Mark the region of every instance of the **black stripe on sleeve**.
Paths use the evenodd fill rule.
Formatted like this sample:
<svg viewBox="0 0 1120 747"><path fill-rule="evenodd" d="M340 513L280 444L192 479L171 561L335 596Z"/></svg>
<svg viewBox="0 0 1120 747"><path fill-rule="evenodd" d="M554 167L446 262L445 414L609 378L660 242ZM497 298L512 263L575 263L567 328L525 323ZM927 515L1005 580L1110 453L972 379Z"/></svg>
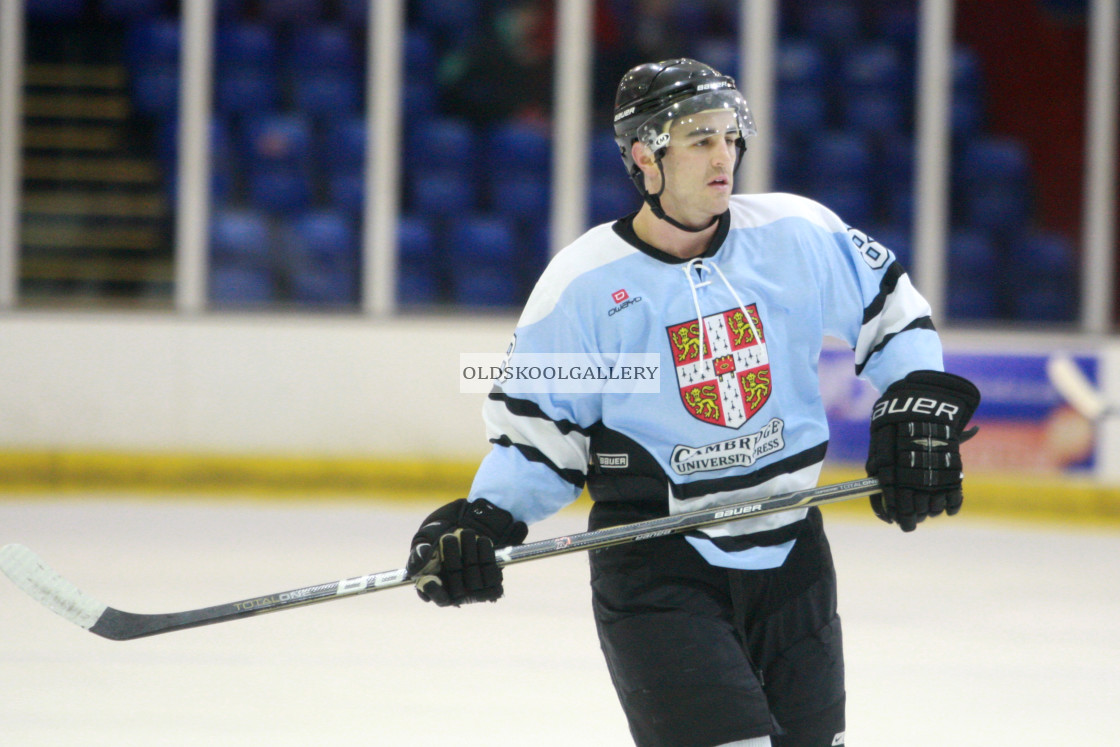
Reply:
<svg viewBox="0 0 1120 747"><path fill-rule="evenodd" d="M574 422L562 419L555 419L546 414L537 403L524 399L512 397L496 387L487 395L489 399L503 403L508 411L512 414L521 417L530 417L551 421L562 435L566 435L573 432L590 437L590 431Z"/></svg>
<svg viewBox="0 0 1120 747"><path fill-rule="evenodd" d="M866 324L881 313L886 304L887 299L894 291L900 278L904 275L905 271L900 263L896 261L889 265L880 283L879 291L875 297L865 309L862 324Z"/></svg>
<svg viewBox="0 0 1120 747"><path fill-rule="evenodd" d="M856 363L855 370L856 376L860 375L867 364L875 354L879 352L896 336L910 330L917 329L922 329L935 330L934 324L930 316L923 316L914 320L900 331L896 333L892 333L887 335L869 352L867 357L864 361Z"/></svg>
<svg viewBox="0 0 1120 747"><path fill-rule="evenodd" d="M581 489L583 488L585 481L585 474L580 470L564 468L557 465L538 449L529 445L513 442L507 435L503 435L499 438L489 440L493 444L505 447L512 447L517 449L526 460L543 464L551 469L562 479Z"/></svg>

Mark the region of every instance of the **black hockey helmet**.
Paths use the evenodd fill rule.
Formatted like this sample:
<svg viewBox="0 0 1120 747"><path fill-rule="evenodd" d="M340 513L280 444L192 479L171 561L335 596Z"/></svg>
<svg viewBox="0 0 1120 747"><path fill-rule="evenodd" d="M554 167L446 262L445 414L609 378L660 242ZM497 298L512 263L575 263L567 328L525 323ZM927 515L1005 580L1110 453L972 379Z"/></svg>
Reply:
<svg viewBox="0 0 1120 747"><path fill-rule="evenodd" d="M659 165L669 143L669 127L679 118L709 110L728 109L735 113L739 129L735 169L741 163L746 147L745 139L757 133L746 101L736 87L734 79L701 62L686 57L637 65L624 75L617 89L614 112L615 139L629 176L657 216L687 230L691 230L666 217L660 207L660 194L652 195L646 190L642 173L631 156L631 145L638 140L652 149Z"/></svg>

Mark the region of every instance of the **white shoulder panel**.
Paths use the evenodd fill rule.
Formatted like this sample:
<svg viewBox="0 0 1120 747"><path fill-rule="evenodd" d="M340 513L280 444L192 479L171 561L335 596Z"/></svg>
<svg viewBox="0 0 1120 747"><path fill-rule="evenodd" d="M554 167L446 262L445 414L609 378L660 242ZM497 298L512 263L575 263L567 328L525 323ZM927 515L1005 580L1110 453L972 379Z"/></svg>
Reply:
<svg viewBox="0 0 1120 747"><path fill-rule="evenodd" d="M576 278L616 260L632 255L638 251L618 236L612 228L613 223L604 223L589 230L557 254L550 262L538 280L525 306L519 321L519 326L525 326L539 321L551 313L562 294Z"/></svg>
<svg viewBox="0 0 1120 747"><path fill-rule="evenodd" d="M736 195L731 199L732 228L757 228L783 218L802 218L830 233L846 231L847 226L832 211L810 198L787 193L764 193L766 194Z"/></svg>

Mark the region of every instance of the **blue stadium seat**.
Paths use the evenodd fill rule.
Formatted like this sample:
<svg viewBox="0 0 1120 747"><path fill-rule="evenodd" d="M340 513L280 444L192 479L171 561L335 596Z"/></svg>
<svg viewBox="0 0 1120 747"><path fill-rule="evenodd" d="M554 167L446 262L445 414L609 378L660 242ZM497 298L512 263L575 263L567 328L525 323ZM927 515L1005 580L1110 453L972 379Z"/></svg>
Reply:
<svg viewBox="0 0 1120 747"><path fill-rule="evenodd" d="M436 115L438 97L435 86L432 82L411 79L404 82L402 112L403 121L413 124L432 118Z"/></svg>
<svg viewBox="0 0 1120 747"><path fill-rule="evenodd" d="M1030 176L1030 160L1026 148L1018 141L1012 138L994 137L981 137L966 143L962 151L959 169L961 178L967 183L984 183L997 182L1025 184Z"/></svg>
<svg viewBox="0 0 1120 747"><path fill-rule="evenodd" d="M844 52L840 64L840 80L845 96L855 93L876 93L898 96L904 94L912 87L900 53L893 45L881 42L863 45L853 45Z"/></svg>
<svg viewBox="0 0 1120 747"><path fill-rule="evenodd" d="M329 121L322 136L321 161L331 173L348 173L361 172L365 167L367 128L366 121L358 116Z"/></svg>
<svg viewBox="0 0 1120 747"><path fill-rule="evenodd" d="M165 119L174 117L177 112L180 88L180 81L177 68L169 65L152 65L137 68L133 70L131 82L131 100L137 112L144 115Z"/></svg>
<svg viewBox="0 0 1120 747"><path fill-rule="evenodd" d="M423 217L412 215L400 216L398 223L398 284L397 291L398 301L403 304L427 304L437 302L439 294L439 286L436 262L437 256L437 247L435 241L435 233L431 225Z"/></svg>
<svg viewBox="0 0 1120 747"><path fill-rule="evenodd" d="M260 23L250 22L221 23L217 28L215 37L216 57L216 64L222 75L227 69L238 68L274 69L279 56L278 43L273 29Z"/></svg>
<svg viewBox="0 0 1120 747"><path fill-rule="evenodd" d="M132 24L127 29L125 43L125 57L129 66L133 68L154 65L178 65L181 45L181 32L178 19L166 17L145 20Z"/></svg>
<svg viewBox="0 0 1120 747"><path fill-rule="evenodd" d="M351 116L359 111L361 100L361 83L355 75L347 74L315 73L307 75L295 74L293 82L293 107L300 112L317 118Z"/></svg>
<svg viewBox="0 0 1120 747"><path fill-rule="evenodd" d="M117 20L131 20L154 17L160 15L166 8L167 4L166 0L99 0L98 4L100 13L107 18Z"/></svg>
<svg viewBox="0 0 1120 747"><path fill-rule="evenodd" d="M726 38L714 37L701 37L691 45L691 53L694 58L707 64L724 74L739 78L740 56L737 42Z"/></svg>
<svg viewBox="0 0 1120 747"><path fill-rule="evenodd" d="M954 286L951 293L946 297L946 315L955 321L988 321L1000 318L1000 304L998 296L994 289L982 287L974 284L960 286Z"/></svg>
<svg viewBox="0 0 1120 747"><path fill-rule="evenodd" d="M369 19L370 0L336 0L340 20L348 26L364 29L368 25Z"/></svg>
<svg viewBox="0 0 1120 747"><path fill-rule="evenodd" d="M984 122L984 107L980 95L963 92L954 92L951 104L950 119L952 136L958 141L965 141L973 139L979 135L982 130Z"/></svg>
<svg viewBox="0 0 1120 747"><path fill-rule="evenodd" d="M452 44L473 38L478 22L478 3L474 0L427 0L416 4L417 19L421 28L434 35L434 41Z"/></svg>
<svg viewBox="0 0 1120 747"><path fill-rule="evenodd" d="M449 240L452 291L453 301L464 305L483 306L505 306L517 303L519 283L515 273L516 258L514 232L507 223L495 217L475 214L462 217L451 228Z"/></svg>
<svg viewBox="0 0 1120 747"><path fill-rule="evenodd" d="M895 190L902 188L912 189L916 156L914 141L909 135L898 133L884 137L881 142L881 152L880 165L888 189Z"/></svg>
<svg viewBox="0 0 1120 747"><path fill-rule="evenodd" d="M842 123L845 128L860 133L877 135L903 132L909 106L907 101L896 93L858 92L843 97L843 108Z"/></svg>
<svg viewBox="0 0 1120 747"><path fill-rule="evenodd" d="M968 226L979 229L1004 233L1018 232L1027 224L1030 216L1030 200L1024 185L1015 183L994 181L967 184L962 191L961 197L964 207L964 220Z"/></svg>
<svg viewBox="0 0 1120 747"><path fill-rule="evenodd" d="M258 212L246 210L227 210L216 212L211 221L210 240L210 254L216 264L266 267L270 265L272 256L269 224L265 216Z"/></svg>
<svg viewBox="0 0 1120 747"><path fill-rule="evenodd" d="M455 275L452 284L452 299L456 304L469 307L506 307L515 306L519 301L519 285L515 275L507 270L496 268L480 268Z"/></svg>
<svg viewBox="0 0 1120 747"><path fill-rule="evenodd" d="M85 0L26 0L25 13L28 19L55 22L78 20L85 12Z"/></svg>
<svg viewBox="0 0 1120 747"><path fill-rule="evenodd" d="M1030 322L1059 323L1075 322L1078 310L1077 301L1072 288L1058 287L1052 284L1046 284L1022 289L1011 297L1011 315L1013 319Z"/></svg>
<svg viewBox="0 0 1120 747"><path fill-rule="evenodd" d="M242 115L258 115L275 112L280 104L280 87L278 78L275 72L248 68L238 68L223 71L216 78L214 85L214 105L219 112Z"/></svg>
<svg viewBox="0 0 1120 747"><path fill-rule="evenodd" d="M856 133L829 131L808 139L805 166L809 182L812 188L828 187L841 181L856 182L867 182L872 175L873 163L873 156L869 141L866 137Z"/></svg>
<svg viewBox="0 0 1120 747"><path fill-rule="evenodd" d="M1010 276L1012 318L1026 321L1069 322L1074 320L1077 313L1078 283L1079 271L1075 249L1070 239L1058 233L1046 231L1032 231L1016 237L1009 242L1010 250L1007 265Z"/></svg>
<svg viewBox="0 0 1120 747"><path fill-rule="evenodd" d="M968 47L956 46L953 51L951 60L952 76L952 88L955 93L971 92L976 93L982 89L983 77L981 63L976 52Z"/></svg>
<svg viewBox="0 0 1120 747"><path fill-rule="evenodd" d="M323 11L321 0L268 0L259 4L259 10L260 16L265 22L275 24L305 24L319 20Z"/></svg>
<svg viewBox="0 0 1120 747"><path fill-rule="evenodd" d="M501 267L508 270L516 259L515 250L514 231L506 221L496 216L481 214L467 214L456 220L451 226L449 240L452 265L456 271L465 270L487 265Z"/></svg>
<svg viewBox="0 0 1120 747"><path fill-rule="evenodd" d="M321 270L345 270L352 273L356 268L358 257L358 243L356 233L351 223L343 212L335 210L320 210L298 216L292 220L285 247L293 266L303 269L311 267Z"/></svg>
<svg viewBox="0 0 1120 747"><path fill-rule="evenodd" d="M437 248L435 232L430 222L422 216L416 215L401 215L398 221L397 232L399 263L402 266L429 266L435 261L437 254Z"/></svg>
<svg viewBox="0 0 1120 747"><path fill-rule="evenodd" d="M675 0L666 6L668 24L676 36L685 38L694 37L704 34L713 22L712 3L702 0ZM729 75L736 75L736 73L709 62L717 69ZM707 61L706 57L698 57L698 59Z"/></svg>
<svg viewBox="0 0 1120 747"><path fill-rule="evenodd" d="M1076 252L1070 239L1062 234L1046 231L1034 231L1012 241L1009 264L1014 268L1014 276L1011 283L1014 293L1012 305L1014 317L1021 319L1036 319L1053 322L1072 321L1077 311L1076 303L1079 272Z"/></svg>
<svg viewBox="0 0 1120 747"><path fill-rule="evenodd" d="M277 215L304 211L312 205L312 182L307 174L297 170L265 168L251 172L248 179L248 197L250 205L258 209Z"/></svg>
<svg viewBox="0 0 1120 747"><path fill-rule="evenodd" d="M400 268L397 275L397 300L399 304L404 306L427 305L437 303L440 299L438 280L432 273Z"/></svg>
<svg viewBox="0 0 1120 747"><path fill-rule="evenodd" d="M355 304L358 298L359 278L358 244L356 234L346 215L339 211L316 211L295 218L291 221L285 236L285 249L292 300L297 303L324 306L342 306Z"/></svg>
<svg viewBox="0 0 1120 747"><path fill-rule="evenodd" d="M520 175L506 177L498 172L492 185L492 199L496 212L501 215L519 222L538 221L548 216L550 199L550 184L544 176Z"/></svg>
<svg viewBox="0 0 1120 747"><path fill-rule="evenodd" d="M895 44L904 49L912 50L916 44L918 25L918 13L912 2L901 2L892 4L880 10L875 16L876 36Z"/></svg>
<svg viewBox="0 0 1120 747"><path fill-rule="evenodd" d="M625 168L620 153L619 147L611 131L599 131L592 135L589 144L589 163L590 167L588 173L590 177L599 177L617 175L625 175Z"/></svg>
<svg viewBox="0 0 1120 747"><path fill-rule="evenodd" d="M419 125L409 130L406 146L408 153L408 165L413 168L442 169L454 169L472 173L478 149L478 138L470 125L459 119L441 117L422 121Z"/></svg>
<svg viewBox="0 0 1120 747"><path fill-rule="evenodd" d="M837 182L833 184L820 185L810 191L810 196L834 212L847 224L858 228L870 225L875 219L875 203L866 186L858 183Z"/></svg>
<svg viewBox="0 0 1120 747"><path fill-rule="evenodd" d="M312 163L312 129L309 118L301 115L287 114L277 114L259 117L252 120L244 128L245 141L244 146L249 165L254 168L265 167L308 168Z"/></svg>
<svg viewBox="0 0 1120 747"><path fill-rule="evenodd" d="M361 172L344 172L332 174L328 178L328 186L329 202L332 207L345 211L355 219L360 217L364 208L365 188L365 178Z"/></svg>
<svg viewBox="0 0 1120 747"><path fill-rule="evenodd" d="M231 168L212 168L210 174L210 186L209 193L212 207L219 209L228 205L233 195L234 185L234 176ZM168 197L174 199L176 195L178 182L170 179L169 184L173 185L168 190Z"/></svg>
<svg viewBox="0 0 1120 747"><path fill-rule="evenodd" d="M592 180L588 193L588 223L592 226L621 218L637 210L641 204L641 197L630 180L620 174L612 176L599 177Z"/></svg>
<svg viewBox="0 0 1120 747"><path fill-rule="evenodd" d="M853 3L842 0L834 0L830 2L815 2L807 3L800 12L802 16L803 32L809 37L831 47L839 47L850 44L861 37L861 26L859 10Z"/></svg>
<svg viewBox="0 0 1120 747"><path fill-rule="evenodd" d="M488 167L495 173L527 173L537 175L545 175L549 171L552 154L550 142L550 134L546 128L541 125L516 121L509 121L496 126L487 136Z"/></svg>
<svg viewBox="0 0 1120 747"><path fill-rule="evenodd" d="M518 295L519 299L526 299L551 257L551 223L547 220L543 220L527 227L518 237L518 264L516 271L519 286Z"/></svg>
<svg viewBox="0 0 1120 747"><path fill-rule="evenodd" d="M210 268L209 298L214 305L256 307L272 303L276 298L276 282L272 271L266 268L255 268L217 265Z"/></svg>
<svg viewBox="0 0 1120 747"><path fill-rule="evenodd" d="M967 142L962 146L955 174L959 185L957 198L965 223L971 227L1008 234L1020 231L1029 219L1031 207L1031 172L1029 156L1025 147L1016 139L1000 137L982 137Z"/></svg>
<svg viewBox="0 0 1120 747"><path fill-rule="evenodd" d="M883 200L882 210L888 217L890 222L906 226L913 226L914 214L914 194L910 184L906 186L887 191Z"/></svg>
<svg viewBox="0 0 1120 747"><path fill-rule="evenodd" d="M404 41L404 66L408 73L408 79L413 80L419 79L430 82L434 81L439 60L438 53L429 35L422 30L413 28L405 30ZM363 4L367 1L362 0Z"/></svg>
<svg viewBox="0 0 1120 747"><path fill-rule="evenodd" d="M474 210L478 203L478 194L477 183L473 176L454 170L440 170L414 169L407 176L409 184L410 204L413 212L424 216L445 218Z"/></svg>
<svg viewBox="0 0 1120 747"><path fill-rule="evenodd" d="M777 85L780 90L805 89L820 91L828 84L830 72L819 46L811 41L799 38L787 38L779 41L775 60Z"/></svg>
<svg viewBox="0 0 1120 747"><path fill-rule="evenodd" d="M360 62L357 48L350 30L342 25L334 24L326 24L298 27L294 33L287 61L295 72L303 71L309 74L319 74L325 72L353 72L359 69Z"/></svg>
<svg viewBox="0 0 1120 747"><path fill-rule="evenodd" d="M802 148L793 143L793 138L786 134L779 128L777 134L771 139L770 150L772 177L774 191L784 192L801 193L805 190L804 170L802 160Z"/></svg>
<svg viewBox="0 0 1120 747"><path fill-rule="evenodd" d="M1000 289L1004 282L1000 268L1000 259L995 245L981 231L957 230L949 237L948 248L949 293L946 298L948 316L955 320L990 320L998 317L1000 308Z"/></svg>
<svg viewBox="0 0 1120 747"><path fill-rule="evenodd" d="M221 23L239 20L247 14L245 6L253 0L215 0L215 16Z"/></svg>
<svg viewBox="0 0 1120 747"><path fill-rule="evenodd" d="M309 270L294 276L290 279L292 300L297 303L326 307L354 306L358 300L359 279L354 273L332 270Z"/></svg>
<svg viewBox="0 0 1120 747"><path fill-rule="evenodd" d="M822 92L801 88L778 90L775 110L776 122L776 130L790 137L813 137L825 129L827 113L827 100Z"/></svg>

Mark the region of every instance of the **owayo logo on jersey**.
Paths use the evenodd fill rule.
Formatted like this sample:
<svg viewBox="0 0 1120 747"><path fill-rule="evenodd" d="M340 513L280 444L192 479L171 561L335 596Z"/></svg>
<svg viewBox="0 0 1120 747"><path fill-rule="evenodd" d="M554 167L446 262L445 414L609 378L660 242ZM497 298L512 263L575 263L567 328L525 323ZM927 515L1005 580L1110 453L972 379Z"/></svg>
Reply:
<svg viewBox="0 0 1120 747"><path fill-rule="evenodd" d="M763 328L756 304L752 304L743 309L738 307L703 317L703 340L700 321L695 320L671 326L666 328L682 401L689 413L702 421L730 428L739 428L761 408L771 394L771 375Z"/></svg>

